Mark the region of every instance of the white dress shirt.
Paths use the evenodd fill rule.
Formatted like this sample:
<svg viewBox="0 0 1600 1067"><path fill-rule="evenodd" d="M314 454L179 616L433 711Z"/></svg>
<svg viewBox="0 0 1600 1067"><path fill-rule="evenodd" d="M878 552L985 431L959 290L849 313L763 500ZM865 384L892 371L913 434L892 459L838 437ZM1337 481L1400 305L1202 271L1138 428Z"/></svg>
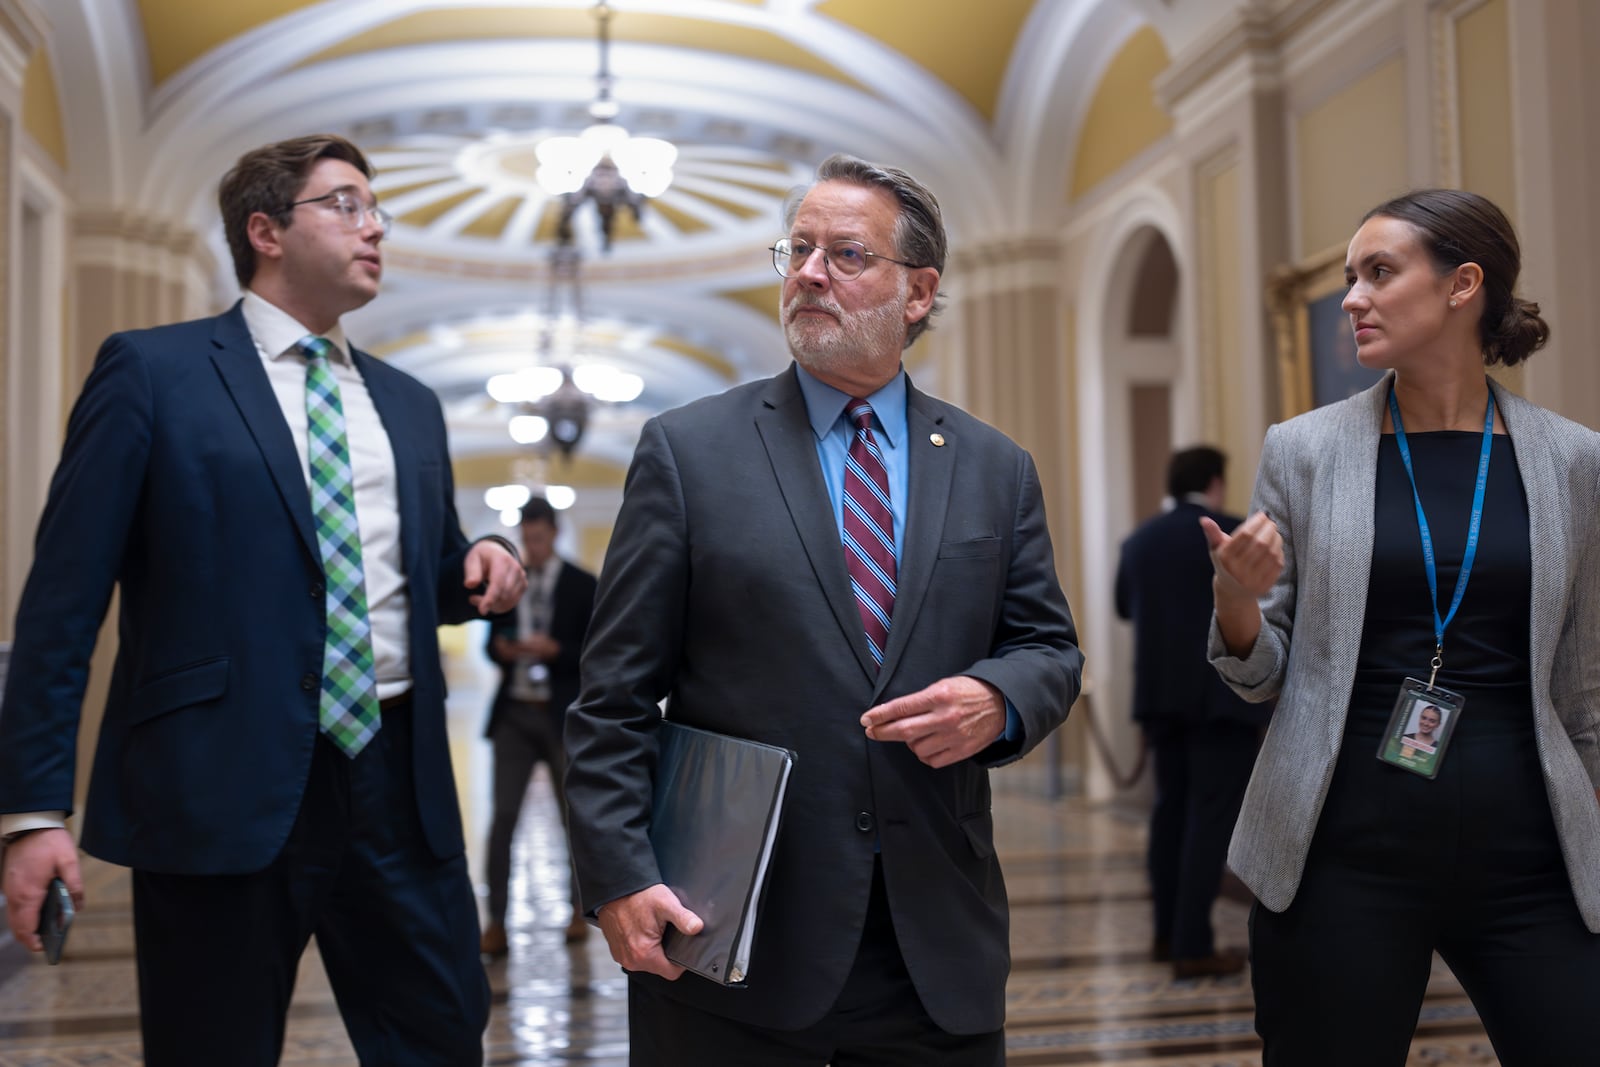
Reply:
<svg viewBox="0 0 1600 1067"><path fill-rule="evenodd" d="M352 361L342 326L337 325L322 336L336 347L329 361L338 384L349 443L379 699L397 695L410 688L408 623L410 598L401 563L397 480L392 445L359 372ZM241 309L291 433L309 490L310 478L307 445L308 422L305 407L305 357L294 347L311 332L282 310L252 292L246 291Z"/></svg>
<svg viewBox="0 0 1600 1067"><path fill-rule="evenodd" d="M552 615L554 590L563 566L562 558L553 554L540 570L527 570L528 587L517 606L517 638L521 640L539 634L548 634ZM527 702L548 702L551 696L548 665L541 661L519 656L513 668L509 693L512 698Z"/></svg>

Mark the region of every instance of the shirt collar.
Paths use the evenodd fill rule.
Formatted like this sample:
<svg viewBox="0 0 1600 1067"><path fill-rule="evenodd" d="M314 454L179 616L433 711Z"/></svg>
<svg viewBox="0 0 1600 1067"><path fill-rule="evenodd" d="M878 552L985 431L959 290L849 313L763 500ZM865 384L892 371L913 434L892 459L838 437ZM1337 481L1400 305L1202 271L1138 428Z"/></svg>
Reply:
<svg viewBox="0 0 1600 1067"><path fill-rule="evenodd" d="M291 315L253 291L247 289L243 295L241 310L248 329L257 346L268 359L278 359L290 353L298 343L312 333ZM348 343L341 324L337 322L332 329L320 335L333 344L335 351L334 360L348 365L351 361Z"/></svg>
<svg viewBox="0 0 1600 1067"><path fill-rule="evenodd" d="M826 438L842 416L851 396L821 381L797 363L795 369L812 428L819 440ZM878 390L863 398L870 404L890 448L895 448L905 438L907 423L906 403L907 397L907 378L902 367L890 381Z"/></svg>

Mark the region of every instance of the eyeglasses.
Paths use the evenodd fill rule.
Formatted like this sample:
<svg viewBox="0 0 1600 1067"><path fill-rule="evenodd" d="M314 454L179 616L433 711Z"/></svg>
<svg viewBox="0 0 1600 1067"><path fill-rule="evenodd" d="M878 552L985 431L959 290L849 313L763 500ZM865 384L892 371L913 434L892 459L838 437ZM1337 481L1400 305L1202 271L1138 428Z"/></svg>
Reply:
<svg viewBox="0 0 1600 1067"><path fill-rule="evenodd" d="M393 217L385 210L377 205L367 206L350 190L341 189L321 196L295 201L287 206L291 208L312 203L331 202L347 229L353 232L360 231L368 217L381 228L383 236L387 238L392 227Z"/></svg>
<svg viewBox="0 0 1600 1067"><path fill-rule="evenodd" d="M823 253L825 268L835 280L848 280L857 277L866 269L869 259L879 259L917 269L918 265L869 251L861 243L850 240L838 240L824 247L784 238L778 240L771 248L775 270L785 278L797 276L809 261L813 253L820 249Z"/></svg>

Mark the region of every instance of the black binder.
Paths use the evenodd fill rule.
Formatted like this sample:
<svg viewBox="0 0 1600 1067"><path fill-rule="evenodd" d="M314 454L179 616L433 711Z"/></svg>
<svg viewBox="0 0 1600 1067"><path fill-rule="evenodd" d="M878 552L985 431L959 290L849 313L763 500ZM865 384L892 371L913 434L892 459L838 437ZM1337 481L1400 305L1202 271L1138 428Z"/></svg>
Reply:
<svg viewBox="0 0 1600 1067"><path fill-rule="evenodd" d="M660 756L656 775L650 836L663 881L705 924L700 934L689 936L669 927L662 941L666 957L672 961L723 986L745 984L759 901L778 829L794 753L782 748L665 721L660 727Z"/></svg>

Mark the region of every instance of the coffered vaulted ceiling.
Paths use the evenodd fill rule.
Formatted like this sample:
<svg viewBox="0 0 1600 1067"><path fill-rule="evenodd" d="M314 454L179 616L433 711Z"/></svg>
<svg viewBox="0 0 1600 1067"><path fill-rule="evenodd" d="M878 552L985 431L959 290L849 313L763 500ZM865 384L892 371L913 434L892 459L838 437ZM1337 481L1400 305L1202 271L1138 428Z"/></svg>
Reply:
<svg viewBox="0 0 1600 1067"><path fill-rule="evenodd" d="M207 234L218 260L218 295L233 292L214 205L215 181L240 152L266 141L324 129L347 134L368 151L380 174L374 188L399 221L386 246L386 294L346 321L357 341L429 383L445 402L456 457L493 479L494 461L514 455L502 411L483 392L487 377L534 363L551 299L546 263L557 209L533 181L532 148L541 138L586 126L598 60L593 0L51 0L71 178L80 203L180 223ZM774 319L779 283L765 248L781 231L781 203L825 155L841 150L906 167L939 192L957 246L1018 235L1060 211L1068 143L1103 61L1161 0L611 0L611 63L620 123L634 133L667 138L681 150L672 188L618 228L613 250L603 253L592 209L577 216L585 316L574 345L590 358L641 374L646 387L638 402L597 412L584 446L586 470L620 470L646 415L782 368L788 359Z"/></svg>

